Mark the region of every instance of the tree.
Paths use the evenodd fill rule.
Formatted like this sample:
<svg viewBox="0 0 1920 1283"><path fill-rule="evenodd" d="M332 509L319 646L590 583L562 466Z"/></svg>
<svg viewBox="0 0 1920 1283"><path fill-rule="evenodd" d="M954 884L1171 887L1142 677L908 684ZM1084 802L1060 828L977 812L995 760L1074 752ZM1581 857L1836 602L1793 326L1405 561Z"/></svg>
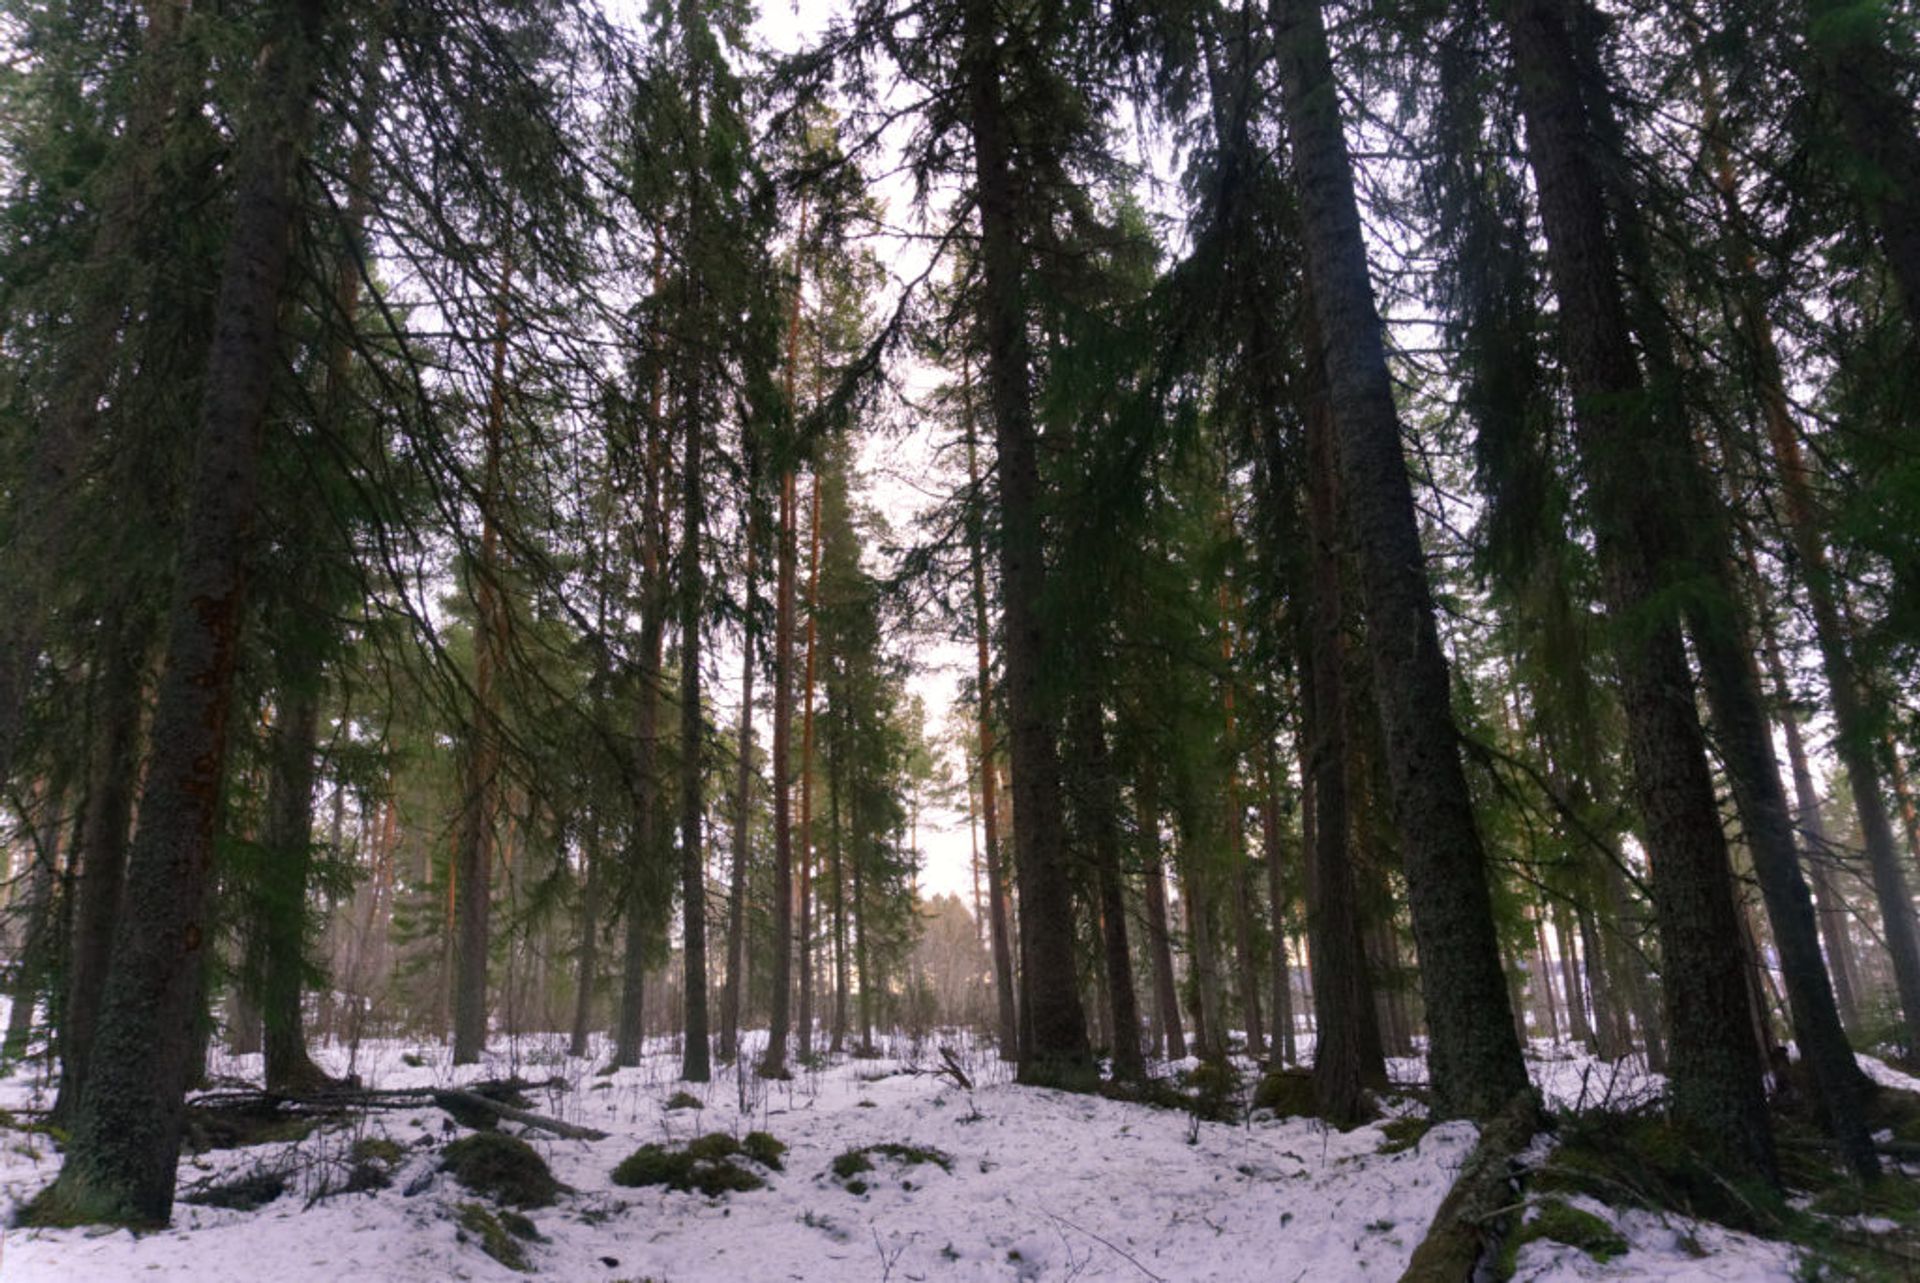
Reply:
<svg viewBox="0 0 1920 1283"><path fill-rule="evenodd" d="M1528 1087L1502 977L1482 848L1459 754L1446 661L1440 649L1387 365L1372 297L1348 154L1340 126L1330 54L1317 0L1275 0L1275 32L1315 315L1321 334L1338 465L1357 546L1358 575L1395 815L1405 838L1405 859L1428 1023L1435 1109L1440 1113L1491 1116Z"/></svg>

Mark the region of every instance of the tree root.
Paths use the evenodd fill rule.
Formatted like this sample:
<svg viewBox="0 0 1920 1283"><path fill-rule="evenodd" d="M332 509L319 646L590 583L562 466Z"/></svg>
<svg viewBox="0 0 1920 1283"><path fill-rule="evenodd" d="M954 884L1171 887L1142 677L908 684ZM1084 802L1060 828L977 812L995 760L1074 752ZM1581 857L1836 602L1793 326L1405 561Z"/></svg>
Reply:
<svg viewBox="0 0 1920 1283"><path fill-rule="evenodd" d="M1484 1124L1478 1144L1468 1157L1399 1283L1465 1283L1478 1277L1482 1263L1497 1253L1522 1202L1516 1197L1518 1173L1515 1159L1541 1127L1538 1101L1530 1090L1517 1093L1502 1110Z"/></svg>

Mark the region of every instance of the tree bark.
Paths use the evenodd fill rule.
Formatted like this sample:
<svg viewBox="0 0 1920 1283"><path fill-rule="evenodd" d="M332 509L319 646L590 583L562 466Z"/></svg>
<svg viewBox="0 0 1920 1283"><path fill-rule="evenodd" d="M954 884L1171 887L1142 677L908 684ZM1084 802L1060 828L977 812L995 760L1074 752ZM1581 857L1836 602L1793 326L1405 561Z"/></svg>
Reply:
<svg viewBox="0 0 1920 1283"><path fill-rule="evenodd" d="M89 783L79 836L79 876L69 951L66 999L60 1025L61 1080L51 1117L68 1126L82 1097L95 1040L115 932L122 905L135 788L138 782L142 699L152 621L143 613L121 602L110 609L101 627L95 661L103 673L94 713Z"/></svg>
<svg viewBox="0 0 1920 1283"><path fill-rule="evenodd" d="M752 721L755 660L754 598L757 586L756 519L748 515L742 669L732 862L729 875L725 945L725 976L720 1003L719 1058L725 1063L738 1058L744 962L746 877L750 847L753 735ZM749 482L747 504L753 505L753 485Z"/></svg>
<svg viewBox="0 0 1920 1283"><path fill-rule="evenodd" d="M1504 16L1514 50L1528 148L1546 233L1549 275L1560 306L1560 326L1575 403L1575 444L1589 485L1598 554L1626 716L1632 775L1650 856L1671 1028L1671 1104L1676 1118L1735 1161L1771 1174L1774 1159L1755 1054L1746 1035L1739 938L1729 867L1678 622L1660 600L1665 575L1680 553L1661 491L1647 479L1682 475L1691 443L1661 440L1635 356L1606 215L1609 211L1564 0L1510 0Z"/></svg>
<svg viewBox="0 0 1920 1283"><path fill-rule="evenodd" d="M814 845L813 836L813 765L815 741L815 712L814 703L821 539L820 515L820 481L816 474L811 491L810 541L805 660L802 687L801 803L799 832L800 860L798 929L799 969L798 1052L804 1059L812 1055L813 1014L812 917Z"/></svg>
<svg viewBox="0 0 1920 1283"><path fill-rule="evenodd" d="M963 402L969 481L975 499L969 510L968 531L978 690L977 736L988 891L988 909L1002 1057L1016 1057L1018 1032L1012 953L1008 932L997 787L996 749L992 718L990 654L982 508L984 504L975 437L970 376L963 370Z"/></svg>
<svg viewBox="0 0 1920 1283"><path fill-rule="evenodd" d="M1350 701L1347 695L1339 479L1334 460L1333 427L1316 353L1318 329L1309 316L1306 326L1308 361L1301 408L1306 427L1308 485L1307 516L1310 568L1307 608L1308 634L1302 684L1306 769L1312 783L1313 811L1310 858L1314 873L1308 918L1316 1030L1313 1074L1317 1104L1325 1117L1344 1124L1364 1117L1363 1090L1369 1085L1384 1086L1386 1077L1359 918L1347 773L1350 756L1347 731Z"/></svg>
<svg viewBox="0 0 1920 1283"><path fill-rule="evenodd" d="M297 164L311 129L311 89L326 5L319 0L276 5L268 45L258 63L235 154L236 201L223 269L188 504L187 532L169 616L168 638L126 891L92 1059L61 1176L36 1205L40 1214L65 1220L164 1225L170 1217L204 955L212 934L207 917L214 838L245 600L245 552L254 514L266 413L278 352L276 323L295 222Z"/></svg>
<svg viewBox="0 0 1920 1283"><path fill-rule="evenodd" d="M511 253L506 251L495 306L495 330L485 429L483 476L479 504L483 530L471 587L475 605L473 705L454 870L453 1009L453 1064L477 1063L487 1040L491 889L499 805L500 711L496 686L504 650L506 618L501 599L498 508L503 501L501 478L505 440L507 331L512 272Z"/></svg>
<svg viewBox="0 0 1920 1283"><path fill-rule="evenodd" d="M301 1000L305 960L307 894L312 872L314 766L323 678L319 657L304 651L298 640L283 642L279 716L273 729L266 815L262 836L267 853L262 929L265 967L261 997L265 1059L265 1084L268 1091L304 1090L326 1081L326 1076L312 1061L307 1050Z"/></svg>
<svg viewBox="0 0 1920 1283"><path fill-rule="evenodd" d="M1072 898L1061 839L1060 781L1052 711L1043 670L1050 653L1041 612L1048 597L1036 432L1031 401L1029 348L1024 301L1022 234L1013 129L1003 99L998 23L992 0L965 0L961 16L965 75L981 233L982 303L987 375L995 432L1002 530L1000 549L1005 656L1016 826L1014 837L1024 1001L1021 1014L1020 1079L1026 1083L1058 1085L1084 1081L1092 1071L1083 1010L1075 979Z"/></svg>
<svg viewBox="0 0 1920 1283"><path fill-rule="evenodd" d="M1145 900L1148 930L1148 945L1153 963L1156 1007L1165 1038L1165 1054L1168 1060L1182 1060L1187 1054L1172 954L1165 886L1165 874L1160 845L1160 815L1151 784L1144 773L1136 780L1135 793L1140 840L1146 879Z"/></svg>
<svg viewBox="0 0 1920 1283"><path fill-rule="evenodd" d="M762 1077L786 1078L787 1041L791 1031L794 898L791 777L792 747L793 675L797 545L795 476L789 470L782 478L779 505L775 653L775 677L772 744L773 832L775 845L771 1008L769 1041L758 1071Z"/></svg>
<svg viewBox="0 0 1920 1283"><path fill-rule="evenodd" d="M638 645L639 664L632 785L634 812L628 846L622 993L616 1024L615 1067L638 1066L643 1045L645 976L655 871L667 861L666 810L662 797L659 713L663 698L663 649L666 611L670 600L666 578L666 494L670 432L663 415L658 381L651 395L643 453L642 505L637 532L643 579Z"/></svg>
<svg viewBox="0 0 1920 1283"><path fill-rule="evenodd" d="M684 426L683 512L679 575L680 679L680 865L683 919L684 1040L681 1078L691 1082L708 1082L710 1075L706 971L706 896L703 841L704 721L702 705L701 628L705 602L705 586L701 555L704 508L702 379L694 376L681 403Z"/></svg>
<svg viewBox="0 0 1920 1283"><path fill-rule="evenodd" d="M582 889L578 924L579 936L575 958L575 1000L568 1055L583 1059L589 1054L593 1007L599 968L599 905L605 875L601 847L601 826L598 811L590 809L587 815L583 837L584 885Z"/></svg>
<svg viewBox="0 0 1920 1283"><path fill-rule="evenodd" d="M1102 928L1104 974L1111 1010L1111 1039L1114 1078L1135 1081L1144 1076L1145 1068L1141 1050L1139 1008L1133 973L1121 869L1118 784L1108 750L1102 711L1094 695L1084 691L1075 699L1075 731L1087 774L1088 795L1086 802Z"/></svg>
<svg viewBox="0 0 1920 1283"><path fill-rule="evenodd" d="M1315 313L1320 326L1339 471L1359 556L1359 579L1394 813L1404 840L1403 858L1421 971L1436 1116L1490 1116L1529 1085L1510 1014L1486 877L1485 859L1460 758L1446 658L1441 650L1378 315L1374 306L1349 157L1341 128L1330 55L1318 0L1273 0L1274 23Z"/></svg>

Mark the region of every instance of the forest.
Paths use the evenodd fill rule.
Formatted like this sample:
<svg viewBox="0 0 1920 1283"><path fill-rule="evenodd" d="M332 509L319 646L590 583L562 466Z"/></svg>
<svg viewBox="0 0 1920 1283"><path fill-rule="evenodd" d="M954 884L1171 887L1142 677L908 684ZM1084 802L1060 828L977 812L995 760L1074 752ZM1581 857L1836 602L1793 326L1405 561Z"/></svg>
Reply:
<svg viewBox="0 0 1920 1283"><path fill-rule="evenodd" d="M1911 0L715 0L6 0L0 33L0 1278L1141 1279L1900 1279L1920 1274L1920 5Z"/></svg>

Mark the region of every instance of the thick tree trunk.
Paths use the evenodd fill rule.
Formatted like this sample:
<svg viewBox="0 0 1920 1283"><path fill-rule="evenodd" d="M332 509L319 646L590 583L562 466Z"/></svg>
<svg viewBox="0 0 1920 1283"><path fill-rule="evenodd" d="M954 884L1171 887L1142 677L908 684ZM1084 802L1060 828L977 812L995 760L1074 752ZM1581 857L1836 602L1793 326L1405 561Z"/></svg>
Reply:
<svg viewBox="0 0 1920 1283"><path fill-rule="evenodd" d="M1047 595L1042 491L1031 399L1021 222L1013 131L1004 103L994 0L966 0L962 10L963 50L981 232L982 303L988 385L996 439L1001 521L1000 556L1009 725L1017 824L1014 839L1022 963L1020 1075L1022 1082L1056 1085L1084 1081L1092 1071L1083 1010L1075 981L1073 905L1061 834L1060 772L1044 669L1050 652L1041 617Z"/></svg>
<svg viewBox="0 0 1920 1283"><path fill-rule="evenodd" d="M1460 758L1446 660L1441 650L1378 315L1375 311L1348 153L1342 132L1328 47L1318 0L1273 0L1277 44L1315 313L1320 325L1339 469L1358 554L1360 588L1395 818L1404 838L1403 858L1421 970L1436 1115L1492 1115L1528 1084L1508 1008L1482 847Z"/></svg>
<svg viewBox="0 0 1920 1283"><path fill-rule="evenodd" d="M1564 0L1511 0L1506 11L1548 249L1547 256L1575 400L1575 441L1588 481L1607 609L1612 621L1634 784L1650 855L1672 1032L1671 1101L1676 1118L1736 1160L1771 1173L1772 1148L1756 1058L1745 1030L1739 934L1728 863L1678 622L1660 601L1666 571L1681 554L1663 495L1647 479L1684 475L1691 443L1662 440L1637 364L1607 222L1607 202Z"/></svg>
<svg viewBox="0 0 1920 1283"><path fill-rule="evenodd" d="M1721 755L1733 791L1780 960L1795 1038L1817 1084L1828 1129L1840 1143L1851 1166L1863 1177L1875 1176L1879 1168L1861 1109L1866 1082L1843 1030L1821 950L1813 903L1800 868L1793 829L1741 610L1738 603L1726 601L1716 610L1696 608L1688 612Z"/></svg>
<svg viewBox="0 0 1920 1283"><path fill-rule="evenodd" d="M1306 771L1311 780L1313 808L1309 857L1313 871L1309 924L1316 1032L1313 1074L1318 1105L1325 1116L1337 1122L1357 1121L1364 1114L1363 1091L1369 1085L1384 1085L1386 1078L1360 925L1348 800L1348 750L1344 601L1338 515L1340 500L1332 437L1333 426L1317 361L1311 363L1304 384L1303 417L1306 423L1310 578L1307 604L1308 646L1302 681ZM1308 321L1307 338L1317 340L1317 327Z"/></svg>
<svg viewBox="0 0 1920 1283"><path fill-rule="evenodd" d="M236 201L220 286L183 547L169 621L165 670L160 684L127 890L88 1075L61 1175L36 1206L47 1219L162 1225L170 1217L205 955L213 934L207 919L214 837L245 599L245 551L253 518L266 413L278 352L276 320L295 221L297 163L311 128L311 90L325 3L303 0L274 8L270 42L259 62L235 154Z"/></svg>
<svg viewBox="0 0 1920 1283"><path fill-rule="evenodd" d="M95 662L103 672L94 712L87 795L79 832L79 876L69 949L66 999L60 1025L61 1080L51 1117L68 1126L82 1096L93 1049L116 926L123 901L134 794L138 779L142 701L152 624L145 614L120 604L111 609L101 627Z"/></svg>

